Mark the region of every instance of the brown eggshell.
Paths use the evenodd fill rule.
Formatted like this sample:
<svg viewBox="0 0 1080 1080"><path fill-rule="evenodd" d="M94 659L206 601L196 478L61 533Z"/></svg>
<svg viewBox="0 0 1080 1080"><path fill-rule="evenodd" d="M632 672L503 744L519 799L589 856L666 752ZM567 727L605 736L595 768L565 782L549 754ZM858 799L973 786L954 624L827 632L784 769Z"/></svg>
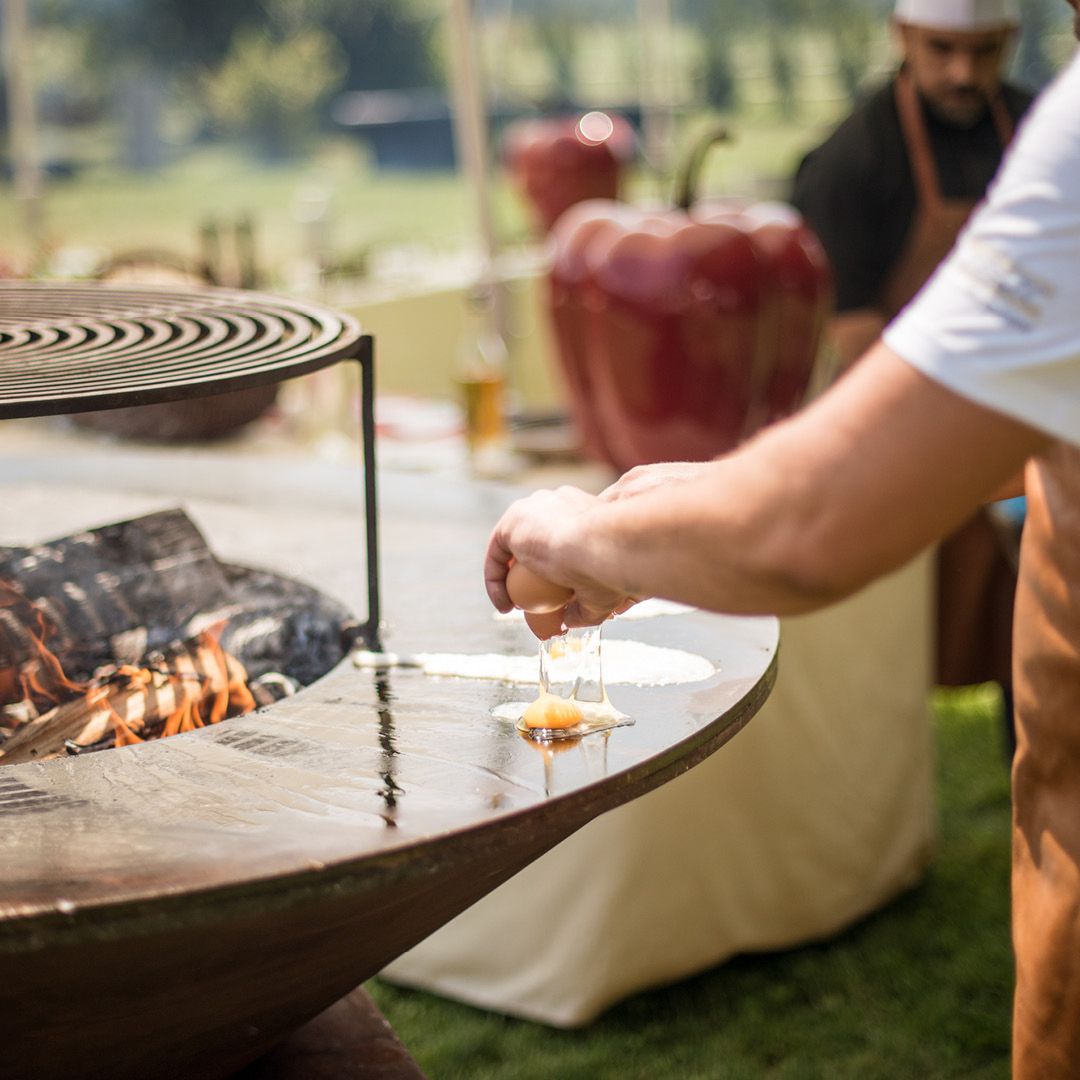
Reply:
<svg viewBox="0 0 1080 1080"><path fill-rule="evenodd" d="M565 606L573 595L573 590L543 579L521 563L515 562L509 569L506 580L506 587L510 600L516 607L531 613L547 613L556 611Z"/></svg>

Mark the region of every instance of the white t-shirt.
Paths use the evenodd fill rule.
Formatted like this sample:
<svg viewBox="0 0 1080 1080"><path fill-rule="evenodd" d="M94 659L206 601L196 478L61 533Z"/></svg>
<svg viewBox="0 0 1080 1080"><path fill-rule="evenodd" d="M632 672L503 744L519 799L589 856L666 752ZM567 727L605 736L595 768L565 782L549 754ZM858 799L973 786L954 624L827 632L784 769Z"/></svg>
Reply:
<svg viewBox="0 0 1080 1080"><path fill-rule="evenodd" d="M983 206L973 216L954 249L917 297L896 318L883 334L886 344L913 366L965 397L1009 415L1068 442L1080 443L1080 54L1042 95L1023 124Z"/></svg>

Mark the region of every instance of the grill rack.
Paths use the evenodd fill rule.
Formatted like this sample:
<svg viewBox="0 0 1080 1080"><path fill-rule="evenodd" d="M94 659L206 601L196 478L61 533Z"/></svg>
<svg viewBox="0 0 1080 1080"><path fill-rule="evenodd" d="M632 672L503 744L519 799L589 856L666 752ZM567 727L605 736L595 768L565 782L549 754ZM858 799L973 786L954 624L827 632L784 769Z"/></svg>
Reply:
<svg viewBox="0 0 1080 1080"><path fill-rule="evenodd" d="M347 361L358 362L361 373L361 433L364 469L368 615L355 634L372 651L381 651L377 497L375 469L374 343L353 318L314 305L262 293L207 287L152 287L88 283L0 281L0 420L164 403L268 385Z"/></svg>

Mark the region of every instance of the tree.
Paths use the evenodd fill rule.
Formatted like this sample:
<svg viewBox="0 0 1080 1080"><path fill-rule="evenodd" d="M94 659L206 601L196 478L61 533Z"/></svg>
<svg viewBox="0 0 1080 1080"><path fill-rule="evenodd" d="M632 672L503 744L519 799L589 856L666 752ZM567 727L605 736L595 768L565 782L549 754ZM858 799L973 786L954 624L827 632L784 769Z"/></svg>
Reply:
<svg viewBox="0 0 1080 1080"><path fill-rule="evenodd" d="M317 107L343 82L345 59L334 37L318 28L309 28L278 38L264 31L239 31L223 64L203 82L211 115L224 131L253 136L265 159L278 160L298 150L317 124Z"/></svg>

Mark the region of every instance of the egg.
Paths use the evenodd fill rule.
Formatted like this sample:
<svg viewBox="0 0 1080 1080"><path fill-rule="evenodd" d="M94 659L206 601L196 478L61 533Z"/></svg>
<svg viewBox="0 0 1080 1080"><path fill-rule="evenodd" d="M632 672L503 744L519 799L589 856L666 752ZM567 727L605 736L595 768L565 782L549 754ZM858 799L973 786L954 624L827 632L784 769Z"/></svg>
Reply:
<svg viewBox="0 0 1080 1080"><path fill-rule="evenodd" d="M528 705L523 714L522 719L524 726L529 729L565 729L573 727L584 721L584 715L581 709L574 701L565 699L550 693L541 693L539 697Z"/></svg>
<svg viewBox="0 0 1080 1080"><path fill-rule="evenodd" d="M546 580L542 578L520 562L515 562L509 569L506 580L506 587L510 600L516 607L531 613L549 613L557 611L566 605L573 596L573 590Z"/></svg>

